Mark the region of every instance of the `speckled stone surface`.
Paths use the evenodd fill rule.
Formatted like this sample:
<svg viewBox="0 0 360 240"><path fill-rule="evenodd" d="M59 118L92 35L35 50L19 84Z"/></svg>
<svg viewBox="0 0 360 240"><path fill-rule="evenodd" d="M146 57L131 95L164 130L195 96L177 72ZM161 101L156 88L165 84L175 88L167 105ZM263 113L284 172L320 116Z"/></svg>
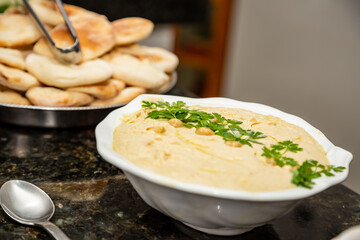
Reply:
<svg viewBox="0 0 360 240"><path fill-rule="evenodd" d="M162 214L148 206L137 194L121 171L104 161L97 152L94 131L94 127L70 129L37 129L13 126L0 123L0 184L11 179L18 179L30 181L45 190L53 200L56 207L56 211L51 221L58 225L71 239L193 239L317 239L330 239L349 227L360 224L360 196L342 185L335 186L313 197L303 200L298 206L285 216L269 224L254 229L241 235L230 237L220 237L203 234L184 225ZM42 229L19 224L8 217L4 212L0 209L0 239L51 239Z"/></svg>

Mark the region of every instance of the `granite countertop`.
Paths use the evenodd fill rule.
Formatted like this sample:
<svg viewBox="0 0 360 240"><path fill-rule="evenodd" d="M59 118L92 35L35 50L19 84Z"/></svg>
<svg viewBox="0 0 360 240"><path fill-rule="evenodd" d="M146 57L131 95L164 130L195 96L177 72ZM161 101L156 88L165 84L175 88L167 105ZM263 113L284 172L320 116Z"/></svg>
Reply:
<svg viewBox="0 0 360 240"><path fill-rule="evenodd" d="M335 186L319 194L304 200L288 214L270 224L255 228L251 231L238 236L230 237L220 237L208 235L198 232L164 215L146 204L137 194L121 171L103 160L97 152L94 131L95 127L91 127L71 129L41 129L13 126L0 123L0 184L11 179L18 179L30 181L45 190L53 200L56 208L55 214L51 220L57 225L72 239L203 239L330 239L349 227L360 224L360 196L341 184ZM0 209L0 239L51 239L44 230L19 224L8 217L4 212Z"/></svg>

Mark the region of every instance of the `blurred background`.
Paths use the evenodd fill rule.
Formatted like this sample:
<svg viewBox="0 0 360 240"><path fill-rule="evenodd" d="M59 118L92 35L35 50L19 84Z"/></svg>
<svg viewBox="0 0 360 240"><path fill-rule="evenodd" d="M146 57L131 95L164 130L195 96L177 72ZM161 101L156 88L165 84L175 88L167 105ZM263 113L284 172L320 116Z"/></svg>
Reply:
<svg viewBox="0 0 360 240"><path fill-rule="evenodd" d="M105 15L111 20L131 16L139 16L152 20L155 24L154 33L141 43L150 46L159 46L175 52L180 60L177 85L200 97L224 96L244 101L264 103L301 117L319 129L335 144L353 153L354 158L351 164L350 175L344 184L360 194L360 163L357 158L360 154L359 138L360 128L360 0L301 0L247 0L133 0L101 1L81 0L74 1L64 0L65 3L71 3Z"/></svg>

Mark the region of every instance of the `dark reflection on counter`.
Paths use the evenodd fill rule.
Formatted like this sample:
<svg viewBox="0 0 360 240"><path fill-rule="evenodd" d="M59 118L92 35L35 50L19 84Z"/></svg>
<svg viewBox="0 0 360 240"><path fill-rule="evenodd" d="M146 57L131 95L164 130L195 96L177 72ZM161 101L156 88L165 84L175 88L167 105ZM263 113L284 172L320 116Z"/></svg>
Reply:
<svg viewBox="0 0 360 240"><path fill-rule="evenodd" d="M214 240L228 240L233 239L250 240L255 239L259 240L263 239L270 240L277 240L281 239L279 237L272 227L273 226L267 225L263 225L265 226L258 227L250 231L237 236L222 236L204 235L204 234L189 227L185 225L180 222L176 222L175 225L180 231L186 235L191 239L196 240L205 240L209 239Z"/></svg>
<svg viewBox="0 0 360 240"><path fill-rule="evenodd" d="M97 152L95 144L94 128L78 129L52 129L54 130L45 129L25 128L8 125L3 125L0 129L0 149L1 155L0 170L0 177L6 179L22 177L23 180L27 180L36 181L42 179L57 181L64 181L74 179L93 178L116 175L122 171L103 161Z"/></svg>

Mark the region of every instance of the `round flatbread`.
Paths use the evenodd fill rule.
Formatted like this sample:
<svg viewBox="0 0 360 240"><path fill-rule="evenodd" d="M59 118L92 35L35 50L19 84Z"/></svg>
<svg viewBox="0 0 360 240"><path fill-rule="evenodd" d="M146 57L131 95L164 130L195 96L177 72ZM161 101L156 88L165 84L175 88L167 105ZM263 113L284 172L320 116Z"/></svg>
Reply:
<svg viewBox="0 0 360 240"><path fill-rule="evenodd" d="M159 87L165 83L169 78L165 73L159 70L150 64L146 62L142 62L137 58L128 54L122 53L116 49L103 57L104 60L110 63L114 70L113 78L121 80L125 82L126 84L145 88L150 89Z"/></svg>
<svg viewBox="0 0 360 240"><path fill-rule="evenodd" d="M90 85L75 87L66 89L69 91L80 92L81 92L92 95L93 96L99 99L108 99L114 97L118 92L117 88L114 85L110 80L101 83Z"/></svg>
<svg viewBox="0 0 360 240"><path fill-rule="evenodd" d="M152 32L154 28L154 25L152 21L143 18L137 17L127 17L129 18L124 18L116 20L111 23L113 28L113 31L115 35L117 45L125 45L137 42L138 41L142 40L149 36Z"/></svg>
<svg viewBox="0 0 360 240"><path fill-rule="evenodd" d="M64 8L70 18L70 16L81 15L94 15L102 17L107 20L107 17L94 12L88 10L77 6L68 4L64 4Z"/></svg>
<svg viewBox="0 0 360 240"><path fill-rule="evenodd" d="M26 15L26 10L23 5L20 5L16 6L10 6L7 8L6 9L3 13L4 14L21 14Z"/></svg>
<svg viewBox="0 0 360 240"><path fill-rule="evenodd" d="M51 26L55 26L59 24L64 23L64 19L59 10L56 3L54 1L42 0L30 0L30 4L35 12L42 22ZM97 14L95 13L87 10L83 8L72 5L67 4L63 4L63 6L66 12L69 17L72 16L82 14Z"/></svg>
<svg viewBox="0 0 360 240"><path fill-rule="evenodd" d="M20 94L12 90L3 88L0 87L0 103L12 104L23 105L31 105L29 101Z"/></svg>
<svg viewBox="0 0 360 240"><path fill-rule="evenodd" d="M66 88L79 86L93 84L102 82L108 79L112 76L113 72L113 68L106 62L100 59L85 62L78 65L65 65L54 59L42 56L37 55L32 53L28 55L25 62L26 64L26 69L32 74L41 82L49 86L54 86L62 88Z"/></svg>
<svg viewBox="0 0 360 240"><path fill-rule="evenodd" d="M35 105L41 106L60 107L73 107L86 105L93 101L93 97L87 94L78 92L74 92L66 91L59 89L51 87L36 87L29 89L26 93L26 97Z"/></svg>
<svg viewBox="0 0 360 240"><path fill-rule="evenodd" d="M125 82L121 81L122 80L112 79L107 80L109 81L111 86L112 86L116 89L118 93L123 90L126 86Z"/></svg>
<svg viewBox="0 0 360 240"><path fill-rule="evenodd" d="M127 103L129 102L138 96L145 93L147 91L143 88L139 87L128 87L123 90L116 96L110 99L104 100L96 100L91 103L90 102L90 106L104 106L120 104Z"/></svg>
<svg viewBox="0 0 360 240"><path fill-rule="evenodd" d="M169 80L159 87L157 88L155 88L148 90L148 93L153 94L157 94L161 93L160 94L165 92L169 90L172 85L175 84L175 80L173 80L173 79L175 75L173 74L169 74Z"/></svg>
<svg viewBox="0 0 360 240"><path fill-rule="evenodd" d="M30 17L26 15L16 14L0 14L0 47L15 47L27 45L31 44L37 41L41 36L41 34L34 23Z"/></svg>
<svg viewBox="0 0 360 240"><path fill-rule="evenodd" d="M97 58L112 49L115 44L115 38L113 34L111 24L107 19L100 15L92 14L81 14L77 15L71 16L69 18L78 36L82 53L82 62ZM61 23L49 32L54 41L56 46L61 48L65 48L73 45L73 41L66 25ZM55 58L52 52L44 38L42 38L34 45L33 51L37 54L50 57Z"/></svg>
<svg viewBox="0 0 360 240"><path fill-rule="evenodd" d="M57 7L55 2L46 0L31 0L29 3L35 12L42 22L51 26L54 26L60 24L64 22L64 20L58 8Z"/></svg>
<svg viewBox="0 0 360 240"><path fill-rule="evenodd" d="M25 91L32 87L40 85L40 83L35 77L28 73L27 72L0 64L0 84L4 86L12 89L21 91Z"/></svg>
<svg viewBox="0 0 360 240"><path fill-rule="evenodd" d="M24 70L25 68L25 60L24 56L22 52L16 49L4 48L0 47L0 63L2 63L12 67Z"/></svg>
<svg viewBox="0 0 360 240"><path fill-rule="evenodd" d="M158 69L165 72L170 73L174 71L179 64L179 60L177 56L171 52L165 49L157 47L150 47L137 44L132 44L132 45L120 47L117 48L119 52L129 54L135 57L141 61L149 63Z"/></svg>

